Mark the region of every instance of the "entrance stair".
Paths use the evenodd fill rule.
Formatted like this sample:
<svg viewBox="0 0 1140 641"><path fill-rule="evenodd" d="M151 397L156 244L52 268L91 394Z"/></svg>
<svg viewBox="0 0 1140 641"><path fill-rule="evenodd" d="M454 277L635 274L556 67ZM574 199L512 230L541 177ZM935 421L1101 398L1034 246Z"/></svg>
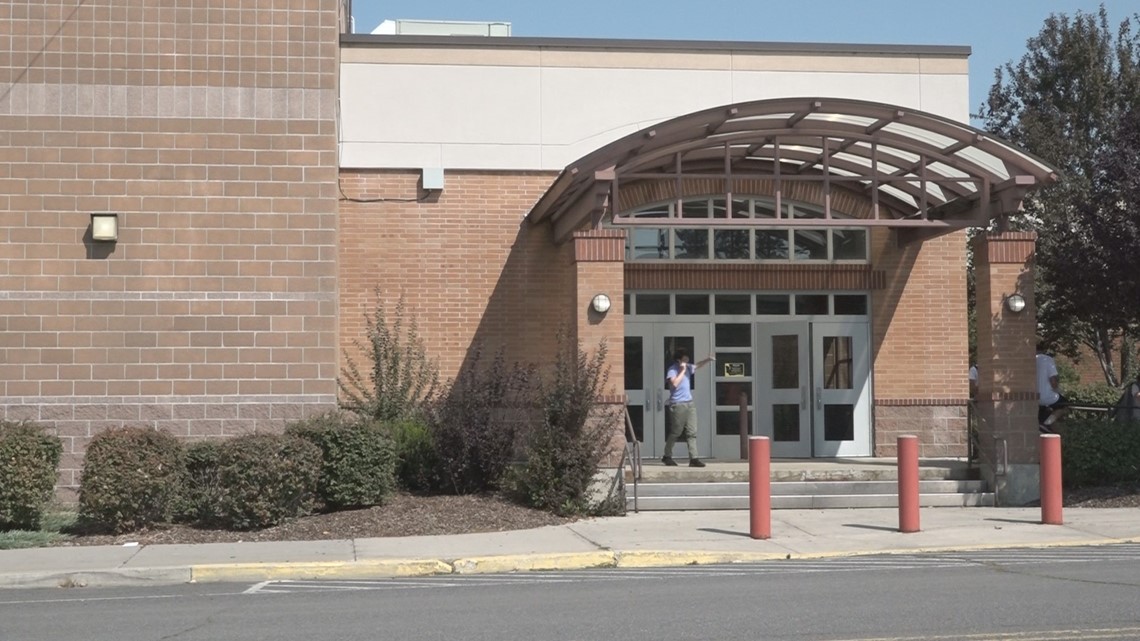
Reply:
<svg viewBox="0 0 1140 641"><path fill-rule="evenodd" d="M850 459L777 459L771 462L771 508L776 509L808 509L897 507L897 461L893 458L854 458ZM744 461L718 461L706 458L707 468L689 468L684 459L678 459L679 467L666 467L658 461L644 461L641 466L641 478L634 487L632 471L626 470L627 509L631 511L696 510L749 510L748 462ZM979 470L964 459L921 459L919 465L920 506L925 507L969 507L994 505L994 495L980 478Z"/></svg>

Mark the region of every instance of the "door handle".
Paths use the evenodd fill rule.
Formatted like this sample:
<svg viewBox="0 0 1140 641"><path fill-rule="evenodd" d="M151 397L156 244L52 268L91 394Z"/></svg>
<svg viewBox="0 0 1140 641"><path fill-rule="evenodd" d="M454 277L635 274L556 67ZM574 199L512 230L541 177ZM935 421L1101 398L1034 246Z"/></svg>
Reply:
<svg viewBox="0 0 1140 641"><path fill-rule="evenodd" d="M817 410L823 410L822 388L818 387L816 389L816 406Z"/></svg>
<svg viewBox="0 0 1140 641"><path fill-rule="evenodd" d="M651 409L651 402L652 402L651 398L647 395L646 396L643 406L644 404L644 410L646 411L650 411Z"/></svg>
<svg viewBox="0 0 1140 641"><path fill-rule="evenodd" d="M801 410L806 410L808 407L808 390L805 386L801 386Z"/></svg>
<svg viewBox="0 0 1140 641"><path fill-rule="evenodd" d="M662 411L664 406L663 397L663 392L660 388L657 391L657 410Z"/></svg>

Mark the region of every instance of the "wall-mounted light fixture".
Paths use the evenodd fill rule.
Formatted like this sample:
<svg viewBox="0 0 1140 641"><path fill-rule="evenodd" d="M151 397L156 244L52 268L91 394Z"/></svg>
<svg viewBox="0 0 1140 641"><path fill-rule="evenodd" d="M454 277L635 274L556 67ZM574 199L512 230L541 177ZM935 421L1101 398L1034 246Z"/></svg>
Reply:
<svg viewBox="0 0 1140 641"><path fill-rule="evenodd" d="M592 298L591 305L594 311L600 314L606 313L611 308L611 302L609 297L605 294L599 293Z"/></svg>
<svg viewBox="0 0 1140 641"><path fill-rule="evenodd" d="M91 213L91 234L92 240L102 242L113 242L117 240L118 228L118 215L115 213Z"/></svg>
<svg viewBox="0 0 1140 641"><path fill-rule="evenodd" d="M1026 300L1019 294L1015 293L1010 295L1006 298L1006 305L1008 310L1014 313L1019 313L1023 311L1026 306Z"/></svg>

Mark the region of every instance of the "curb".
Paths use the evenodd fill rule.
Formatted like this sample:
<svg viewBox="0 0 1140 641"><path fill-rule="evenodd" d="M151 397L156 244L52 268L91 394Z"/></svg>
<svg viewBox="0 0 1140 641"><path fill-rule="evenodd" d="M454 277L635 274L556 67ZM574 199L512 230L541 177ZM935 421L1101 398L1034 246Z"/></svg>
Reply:
<svg viewBox="0 0 1140 641"><path fill-rule="evenodd" d="M110 569L106 570L35 572L0 574L0 588L76 588L230 582L253 582L277 580L364 579L549 571L563 571L602 568L653 568L750 563L777 560L840 558L860 556L963 552L1021 548L1030 549L1083 546L1098 546L1140 542L1138 537L1116 539L1079 539L1038 543L1014 543L814 552L801 553L793 552L762 553L725 551L603 550L584 552L486 556L452 559L373 559L358 561L210 564L167 567Z"/></svg>

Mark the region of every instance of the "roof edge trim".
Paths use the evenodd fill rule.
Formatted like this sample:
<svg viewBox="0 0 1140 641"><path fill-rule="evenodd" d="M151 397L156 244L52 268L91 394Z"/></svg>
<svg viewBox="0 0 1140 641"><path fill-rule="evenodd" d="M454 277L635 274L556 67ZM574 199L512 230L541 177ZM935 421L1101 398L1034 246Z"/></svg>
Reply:
<svg viewBox="0 0 1140 641"><path fill-rule="evenodd" d="M663 50L768 53L861 54L896 55L927 55L957 57L969 57L973 51L970 46L948 45L913 45L834 43L726 41L690 40L538 37L433 36L373 34L342 34L340 40L341 46L405 46L513 48L590 49L658 51Z"/></svg>

